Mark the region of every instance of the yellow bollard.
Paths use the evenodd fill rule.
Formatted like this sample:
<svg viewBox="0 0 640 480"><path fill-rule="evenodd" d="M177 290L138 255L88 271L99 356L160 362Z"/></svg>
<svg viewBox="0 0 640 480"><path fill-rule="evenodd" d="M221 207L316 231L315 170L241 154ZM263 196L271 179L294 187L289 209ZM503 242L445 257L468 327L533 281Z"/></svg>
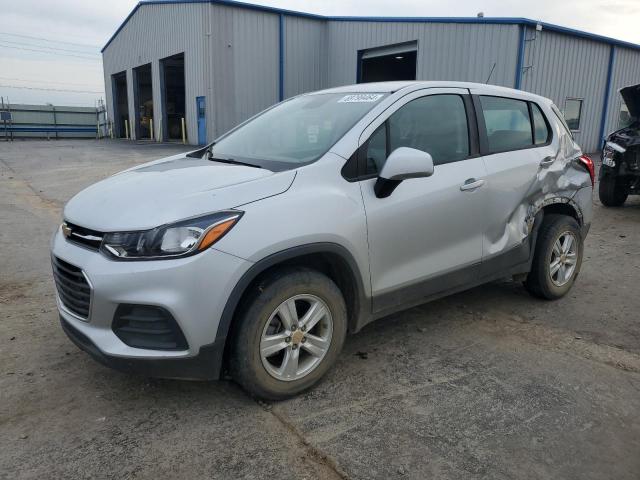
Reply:
<svg viewBox="0 0 640 480"><path fill-rule="evenodd" d="M185 125L185 121L184 116L182 119L181 117L181 121L182 139L182 143L185 144L186 144Z"/></svg>
<svg viewBox="0 0 640 480"><path fill-rule="evenodd" d="M153 119L150 119L150 140L154 140L154 132L153 123Z"/></svg>
<svg viewBox="0 0 640 480"><path fill-rule="evenodd" d="M129 135L128 120L126 119L124 120L125 126L125 138L128 139L129 139Z"/></svg>

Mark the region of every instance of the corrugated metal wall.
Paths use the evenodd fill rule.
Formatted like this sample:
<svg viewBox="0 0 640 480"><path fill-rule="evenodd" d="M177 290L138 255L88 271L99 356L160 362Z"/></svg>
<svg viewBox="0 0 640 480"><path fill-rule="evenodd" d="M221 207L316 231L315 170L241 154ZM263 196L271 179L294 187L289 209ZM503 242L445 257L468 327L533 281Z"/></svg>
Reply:
<svg viewBox="0 0 640 480"><path fill-rule="evenodd" d="M622 101L619 91L622 87L640 83L640 51L627 48L615 47L615 52L611 83L611 89L609 99L609 107L607 113L607 119L604 134L606 135L619 128L619 117Z"/></svg>
<svg viewBox="0 0 640 480"><path fill-rule="evenodd" d="M205 95L208 87L203 71L203 64L205 40L204 32L207 4L196 4L186 3L181 5L169 4L165 5L155 4L145 5L137 10L103 53L103 59L107 105L110 118L113 118L113 103L111 75L126 70L127 74L129 109L129 117L133 120L135 110L131 69L151 62L154 109L154 129L158 135L161 127L160 122L161 103L159 59L185 52L186 113L187 136L191 144L197 142L197 130L195 97Z"/></svg>
<svg viewBox="0 0 640 480"><path fill-rule="evenodd" d="M434 23L400 22L373 22L331 21L328 27L329 35L328 86L356 83L358 50L411 41L418 41L417 80L448 80L478 82L485 83L495 62L496 66L488 83L513 87L515 74L518 44L518 27L514 25L440 24Z"/></svg>
<svg viewBox="0 0 640 480"><path fill-rule="evenodd" d="M285 67L284 86L284 97L288 98L299 94L328 87L327 64L328 58L327 37L328 24L324 21L284 15L284 63Z"/></svg>
<svg viewBox="0 0 640 480"><path fill-rule="evenodd" d="M213 111L211 119L213 126L208 129L208 138L213 139L254 114L279 101L279 15L218 5L209 5L208 19L210 30L209 48L205 55L210 80Z"/></svg>
<svg viewBox="0 0 640 480"><path fill-rule="evenodd" d="M254 114L278 101L280 89L280 64L283 60L284 98L308 91L357 82L358 51L402 42L418 41L417 78L423 80L452 80L488 83L510 87L515 86L521 24L496 24L325 20L255 9L208 3L186 3L182 4L146 4L139 7L103 53L108 112L113 119L111 74L127 70L130 118L134 118L135 109L131 68L151 62L156 136L160 128L161 101L159 59L181 52L185 53L186 99L186 119L189 143L197 142L196 96L207 96L207 138L211 140ZM603 42L547 30L537 32L532 28L526 28L521 88L551 98L563 110L567 98L584 98L580 131L575 136L586 151L598 149L606 86L610 45ZM616 127L620 105L617 89L628 84L640 83L640 51L617 46L606 126L608 132ZM283 58L280 58L281 17Z"/></svg>
<svg viewBox="0 0 640 480"><path fill-rule="evenodd" d="M526 31L526 48L523 66L522 89L550 98L563 112L566 98L579 98L583 99L580 129L574 136L584 151L595 151L600 143L598 139L605 92L610 47L606 44L587 39L579 38L548 31L537 32L529 27Z"/></svg>

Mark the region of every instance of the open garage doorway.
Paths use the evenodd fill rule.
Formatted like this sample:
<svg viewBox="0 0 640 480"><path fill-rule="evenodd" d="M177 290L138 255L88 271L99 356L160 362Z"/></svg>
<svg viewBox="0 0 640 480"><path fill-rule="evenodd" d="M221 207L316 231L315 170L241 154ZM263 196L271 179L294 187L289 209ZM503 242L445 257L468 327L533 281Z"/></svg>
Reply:
<svg viewBox="0 0 640 480"><path fill-rule="evenodd" d="M359 68L358 83L363 83L383 81L410 80L416 80L417 42L410 42L399 44L359 51Z"/></svg>
<svg viewBox="0 0 640 480"><path fill-rule="evenodd" d="M126 138L128 128L130 128L129 122L128 99L126 72L122 72L112 75L113 96L114 110L114 119L113 132L116 137L121 138Z"/></svg>
<svg viewBox="0 0 640 480"><path fill-rule="evenodd" d="M182 139L182 119L185 118L185 83L184 60L184 53L182 53L160 60L162 86L163 110L162 130L164 139L175 140Z"/></svg>
<svg viewBox="0 0 640 480"><path fill-rule="evenodd" d="M133 69L134 91L134 95L136 108L135 113L135 130L137 139L149 139L153 138L151 131L151 126L153 118L153 101L151 64L147 64Z"/></svg>

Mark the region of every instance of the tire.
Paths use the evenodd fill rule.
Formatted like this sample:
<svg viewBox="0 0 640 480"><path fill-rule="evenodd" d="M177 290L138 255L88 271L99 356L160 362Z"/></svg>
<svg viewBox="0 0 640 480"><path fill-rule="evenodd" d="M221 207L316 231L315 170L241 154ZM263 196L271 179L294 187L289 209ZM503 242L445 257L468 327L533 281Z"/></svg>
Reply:
<svg viewBox="0 0 640 480"><path fill-rule="evenodd" d="M344 298L335 283L325 275L314 270L303 268L294 268L277 271L264 279L250 291L235 330L230 367L231 377L253 396L267 400L281 400L298 394L316 384L334 364L342 349L347 331L347 313ZM317 323L308 329L304 328L305 313L309 313L313 308ZM265 358L262 352L266 352L271 347L276 352Z"/></svg>
<svg viewBox="0 0 640 480"><path fill-rule="evenodd" d="M607 207L618 207L624 204L627 198L628 194L625 189L625 185L617 179L616 175L604 174L599 183L599 197L602 204Z"/></svg>
<svg viewBox="0 0 640 480"><path fill-rule="evenodd" d="M583 241L577 221L570 216L552 214L544 217L543 223L540 228L536 244L532 266L524 285L531 294L537 297L550 300L558 299L565 295L572 287L579 273L583 256ZM569 237L573 238L569 245L564 242ZM568 247L568 251L562 257L564 247ZM570 266L571 259L573 262Z"/></svg>

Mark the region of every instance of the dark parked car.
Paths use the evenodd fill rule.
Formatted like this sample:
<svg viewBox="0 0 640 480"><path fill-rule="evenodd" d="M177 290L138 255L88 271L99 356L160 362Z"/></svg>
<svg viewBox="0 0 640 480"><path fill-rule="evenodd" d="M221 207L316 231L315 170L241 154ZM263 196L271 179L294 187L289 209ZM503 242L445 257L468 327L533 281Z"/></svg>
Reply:
<svg viewBox="0 0 640 480"><path fill-rule="evenodd" d="M612 133L607 137L603 150L603 163L599 176L600 181L599 190L599 196L603 205L610 207L621 206L626 200L629 195L640 195L640 84L623 88L620 92L628 111L627 126Z"/></svg>

